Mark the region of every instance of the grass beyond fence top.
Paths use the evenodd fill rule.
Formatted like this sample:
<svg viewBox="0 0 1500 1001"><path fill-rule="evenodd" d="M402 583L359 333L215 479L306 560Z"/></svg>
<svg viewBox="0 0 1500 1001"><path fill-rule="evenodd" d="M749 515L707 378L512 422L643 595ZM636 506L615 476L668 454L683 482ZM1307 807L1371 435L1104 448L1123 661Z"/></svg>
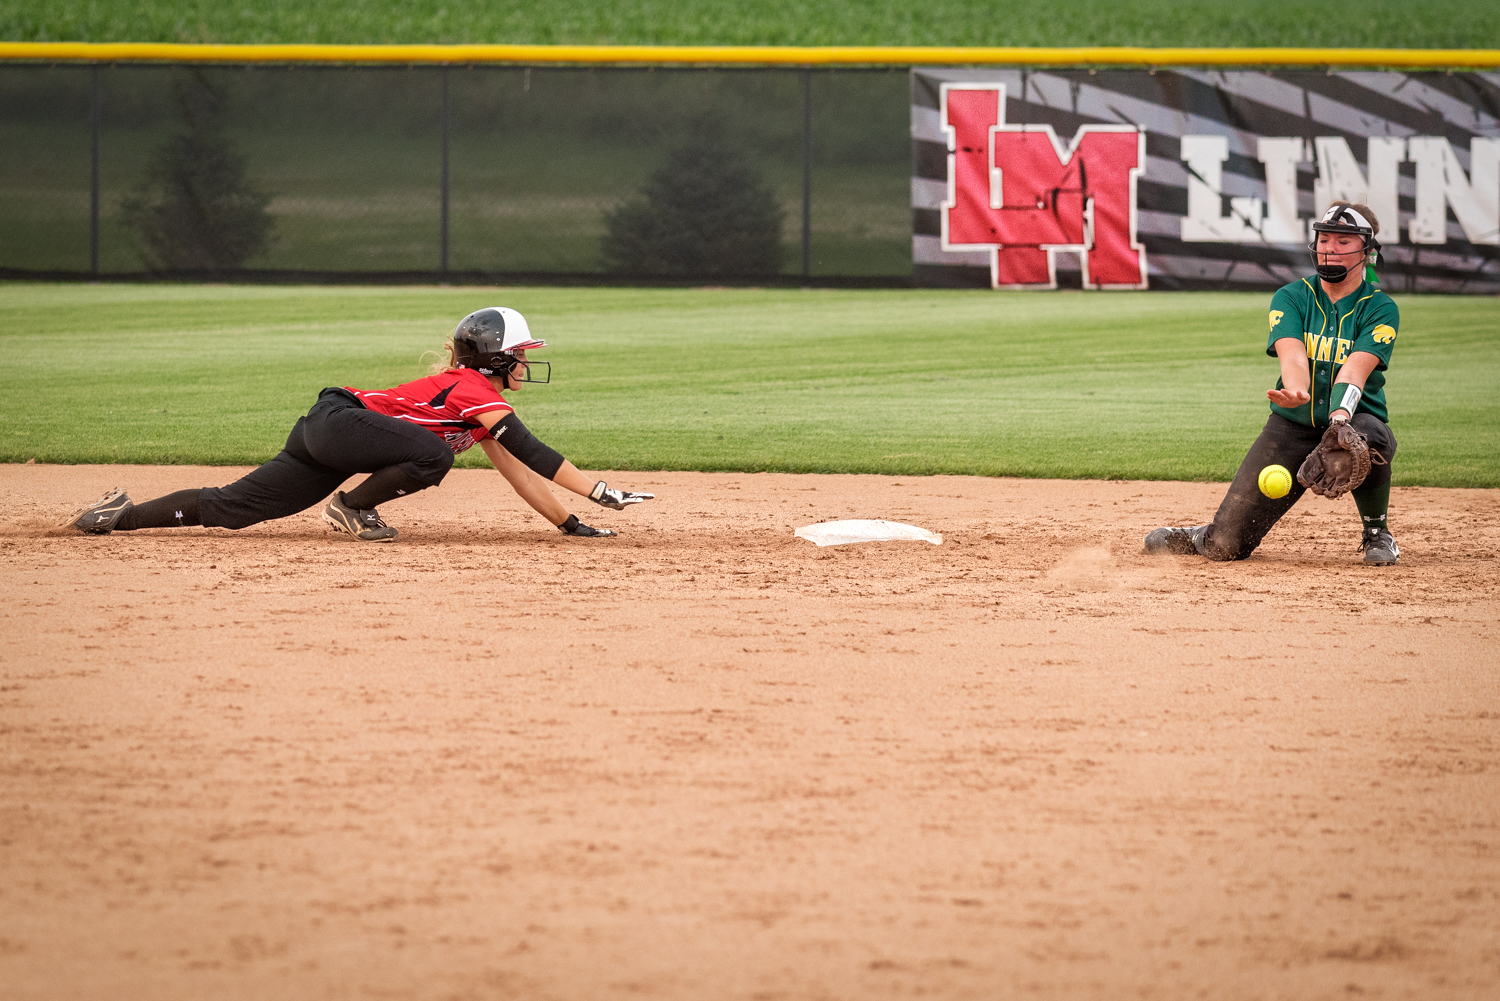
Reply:
<svg viewBox="0 0 1500 1001"><path fill-rule="evenodd" d="M559 4L545 0L333 0L246 0L232 4L213 0L0 0L0 41L255 44L475 44L741 46L1114 47L1492 49L1500 37L1500 4L1455 0L1323 0L1313 5L1274 0L1135 0L1075 0L1059 5L1039 5L1029 0L810 0L746 3L741 0L596 0L582 4Z"/></svg>
<svg viewBox="0 0 1500 1001"><path fill-rule="evenodd" d="M151 43L0 42L0 60L208 63L356 63L457 64L490 63L754 65L832 66L843 65L921 65L1152 66L1297 66L1433 68L1500 68L1500 50L1394 49L1069 47L723 46L545 45L376 45L261 44L257 45Z"/></svg>

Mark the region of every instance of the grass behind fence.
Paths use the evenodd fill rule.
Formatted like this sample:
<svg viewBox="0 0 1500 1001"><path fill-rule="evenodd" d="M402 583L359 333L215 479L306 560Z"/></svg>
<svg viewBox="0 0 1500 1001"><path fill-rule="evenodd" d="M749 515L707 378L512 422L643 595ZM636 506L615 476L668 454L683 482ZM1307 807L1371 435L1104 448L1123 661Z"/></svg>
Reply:
<svg viewBox="0 0 1500 1001"><path fill-rule="evenodd" d="M814 471L1227 480L1266 417L1263 391L1275 381L1276 363L1262 354L1266 296L1240 293L1053 294L930 291L338 288L25 285L0 285L0 461L239 464L264 461L324 385L391 386L422 373L421 352L437 347L459 316L482 305L520 307L551 346L539 355L554 361L555 384L528 387L514 398L529 427L584 468ZM1403 323L1388 392L1401 451L1394 470L1397 484L1498 486L1500 474L1491 443L1500 438L1500 410L1490 401L1500 370L1492 299L1401 296ZM477 449L464 462L484 463Z"/></svg>
<svg viewBox="0 0 1500 1001"><path fill-rule="evenodd" d="M1215 0L1084 0L1044 7L1018 0L886 0L861 4L838 0L805 0L799 3L747 3L730 0L597 0L584 4L561 4L532 0L402 0L335 0L314 4L298 0L259 0L230 4L217 0L0 0L0 37L17 40L216 42L441 43L587 43L809 45L989 45L1310 46L1450 48L1493 47L1500 34L1500 7L1468 0L1323 0L1315 5L1259 0L1228 4Z"/></svg>
<svg viewBox="0 0 1500 1001"><path fill-rule="evenodd" d="M224 100L226 133L246 160L250 182L269 196L275 236L266 253L245 262L250 269L329 271L439 271L440 249L442 70L435 69L264 68L200 70L117 66L99 74L103 109L100 140L100 268L106 275L142 271L139 237L122 223L120 200L138 188L155 151L182 128L175 96L178 88L214 89ZM784 211L784 273L800 273L802 225L802 80L794 70L775 73L476 69L451 72L450 267L454 271L587 273L601 271L605 213L630 197L705 115L724 124L776 193ZM815 134L811 167L811 274L902 277L910 273L910 132L905 72L819 72L812 81ZM3 68L0 76L0 268L86 272L89 266L89 71L84 67Z"/></svg>

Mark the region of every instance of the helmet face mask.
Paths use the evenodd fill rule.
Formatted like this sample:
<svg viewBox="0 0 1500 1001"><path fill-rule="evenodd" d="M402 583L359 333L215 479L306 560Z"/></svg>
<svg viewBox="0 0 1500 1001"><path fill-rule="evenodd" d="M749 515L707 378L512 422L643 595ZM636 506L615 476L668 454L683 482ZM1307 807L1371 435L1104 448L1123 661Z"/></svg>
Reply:
<svg viewBox="0 0 1500 1001"><path fill-rule="evenodd" d="M473 312L459 322L452 335L454 363L456 367L473 369L488 377L500 377L508 383L515 368L521 365L524 374L516 381L544 384L550 382L550 363L526 361L524 354L527 350L546 346L546 342L532 337L526 320L520 313L507 307L490 307ZM545 377L540 379L533 377L533 366L543 367Z"/></svg>
<svg viewBox="0 0 1500 1001"><path fill-rule="evenodd" d="M1349 205L1334 205L1327 210L1322 218L1312 224L1313 235L1308 247L1314 265L1319 277L1330 284L1337 285L1348 278L1351 269L1343 264L1319 262L1318 236L1322 233L1355 235L1361 238L1364 263L1371 268L1378 264L1380 244L1376 239L1373 225ZM1334 252L1325 250L1325 256Z"/></svg>
<svg viewBox="0 0 1500 1001"><path fill-rule="evenodd" d="M529 361L525 359L507 355L510 360L508 364L497 359L496 363L498 367L494 374L499 375L503 374L505 378L521 383L544 384L550 383L550 363L545 361ZM535 378L534 368L542 368L542 378ZM517 368L521 369L520 378L513 377Z"/></svg>

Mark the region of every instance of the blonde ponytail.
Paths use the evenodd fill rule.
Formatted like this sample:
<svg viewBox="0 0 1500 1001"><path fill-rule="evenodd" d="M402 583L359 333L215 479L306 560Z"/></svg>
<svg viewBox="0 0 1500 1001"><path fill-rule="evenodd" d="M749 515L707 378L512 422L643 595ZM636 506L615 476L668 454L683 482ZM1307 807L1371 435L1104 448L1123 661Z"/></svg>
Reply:
<svg viewBox="0 0 1500 1001"><path fill-rule="evenodd" d="M421 356L421 360L432 359L428 366L428 375L437 375L456 368L454 346L451 336L444 343L442 352L431 350L424 352Z"/></svg>

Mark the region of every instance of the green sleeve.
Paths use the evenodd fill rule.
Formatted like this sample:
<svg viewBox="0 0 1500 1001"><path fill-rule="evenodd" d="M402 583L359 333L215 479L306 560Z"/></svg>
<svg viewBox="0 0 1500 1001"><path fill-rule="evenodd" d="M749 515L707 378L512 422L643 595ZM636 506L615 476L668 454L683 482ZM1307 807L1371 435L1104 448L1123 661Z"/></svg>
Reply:
<svg viewBox="0 0 1500 1001"><path fill-rule="evenodd" d="M1376 370L1384 370L1388 367L1399 327L1399 312L1395 303L1382 292L1377 292L1360 318L1358 332L1350 351L1361 351L1376 355L1380 359Z"/></svg>
<svg viewBox="0 0 1500 1001"><path fill-rule="evenodd" d="M1302 309L1302 297L1295 294L1296 285L1280 288L1275 294L1271 302L1269 317L1269 334L1266 352L1268 356L1276 357L1275 343L1279 340L1287 337L1303 340L1303 332L1307 329L1303 322Z"/></svg>

